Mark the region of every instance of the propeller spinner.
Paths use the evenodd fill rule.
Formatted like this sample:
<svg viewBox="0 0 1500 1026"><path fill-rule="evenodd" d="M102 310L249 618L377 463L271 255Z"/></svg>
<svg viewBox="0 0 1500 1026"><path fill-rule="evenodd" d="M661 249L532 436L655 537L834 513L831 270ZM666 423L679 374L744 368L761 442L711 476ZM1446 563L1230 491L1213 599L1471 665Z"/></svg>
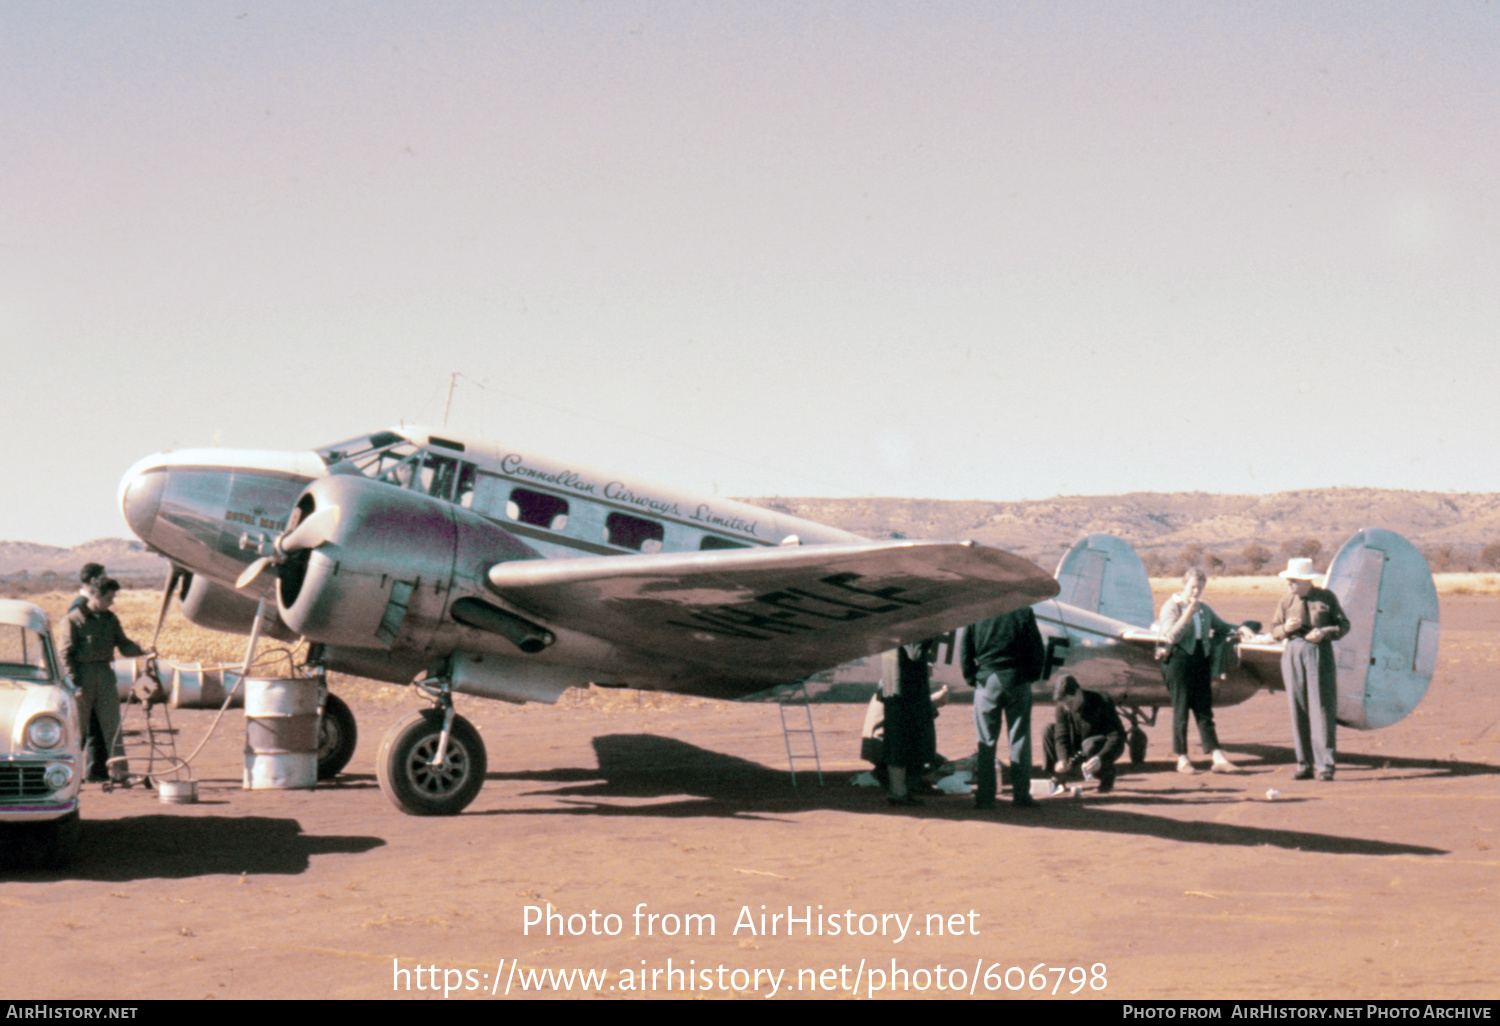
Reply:
<svg viewBox="0 0 1500 1026"><path fill-rule="evenodd" d="M260 557L250 564L237 580L235 585L236 589L244 589L254 582L267 566L280 567L296 552L314 549L332 539L340 520L340 510L338 506L330 506L317 510L302 521L302 510L300 506L293 513L286 530L273 541L271 554Z"/></svg>

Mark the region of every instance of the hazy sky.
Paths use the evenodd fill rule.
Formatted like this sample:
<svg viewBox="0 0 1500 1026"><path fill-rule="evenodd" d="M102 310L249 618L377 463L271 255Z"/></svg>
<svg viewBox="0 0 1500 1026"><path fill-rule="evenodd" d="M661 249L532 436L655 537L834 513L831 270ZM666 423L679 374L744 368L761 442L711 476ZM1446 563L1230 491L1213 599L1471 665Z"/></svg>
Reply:
<svg viewBox="0 0 1500 1026"><path fill-rule="evenodd" d="M441 421L451 372L461 372L449 424L566 459L728 495L869 495L1001 500L1145 490L1256 493L1334 485L1496 492L1500 438L1500 10L1491 3L944 2L666 2L124 3L7 0L0 7L0 334L13 461L0 486L0 538L64 545L128 533L114 501L119 476L138 457L170 447L310 448L391 424Z"/></svg>

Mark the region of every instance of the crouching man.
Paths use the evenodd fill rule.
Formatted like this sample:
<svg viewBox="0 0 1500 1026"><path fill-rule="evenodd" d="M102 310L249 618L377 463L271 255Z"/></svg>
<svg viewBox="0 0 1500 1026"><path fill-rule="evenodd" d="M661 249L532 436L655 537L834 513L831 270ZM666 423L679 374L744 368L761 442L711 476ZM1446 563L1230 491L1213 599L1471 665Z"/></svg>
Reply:
<svg viewBox="0 0 1500 1026"><path fill-rule="evenodd" d="M1100 793L1110 793L1115 783L1115 762L1125 750L1125 732L1113 701L1101 693L1083 689L1072 675L1065 674L1058 677L1054 685L1055 723L1046 729L1043 739L1044 758L1052 770L1053 793L1062 788L1062 780L1080 770L1085 779L1098 779Z"/></svg>

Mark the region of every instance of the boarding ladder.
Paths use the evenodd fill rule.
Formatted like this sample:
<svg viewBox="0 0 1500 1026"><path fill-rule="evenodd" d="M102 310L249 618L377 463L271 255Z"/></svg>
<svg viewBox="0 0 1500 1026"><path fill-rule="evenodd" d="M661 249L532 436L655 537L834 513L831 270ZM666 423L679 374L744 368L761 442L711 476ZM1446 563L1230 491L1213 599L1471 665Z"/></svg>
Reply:
<svg viewBox="0 0 1500 1026"><path fill-rule="evenodd" d="M124 780L104 782L103 788L106 792L118 786L128 787L136 783L155 784L158 778L176 778L186 772L186 765L178 756L176 746L177 729L173 727L168 709L169 692L161 680L155 657L146 660L128 699L122 702L120 724L116 739L125 754L108 759L112 771L119 763L129 766L131 771ZM138 718L134 709L142 709L144 722L139 728L128 722ZM158 705L160 709L160 721L154 716Z"/></svg>
<svg viewBox="0 0 1500 1026"><path fill-rule="evenodd" d="M821 763L811 711L811 703L805 679L777 688L776 694L786 748L790 775L793 786L797 786L796 765L799 760L804 762L811 761L816 769L819 787L824 785ZM788 717L788 707L795 709L800 707L803 715L799 718L795 711ZM799 725L805 720L806 727Z"/></svg>

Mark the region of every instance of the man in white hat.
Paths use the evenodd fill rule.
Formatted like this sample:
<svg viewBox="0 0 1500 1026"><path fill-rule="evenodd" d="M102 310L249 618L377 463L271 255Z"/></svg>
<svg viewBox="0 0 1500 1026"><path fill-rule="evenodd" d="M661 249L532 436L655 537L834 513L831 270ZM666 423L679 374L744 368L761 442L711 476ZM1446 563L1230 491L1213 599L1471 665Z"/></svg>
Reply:
<svg viewBox="0 0 1500 1026"><path fill-rule="evenodd" d="M1295 779L1333 781L1335 766L1337 692L1335 658L1331 644L1350 630L1350 623L1334 593L1313 583L1316 577L1310 557L1289 558L1288 568L1279 575L1288 582L1288 593L1279 601L1271 627L1272 637L1286 642L1280 667L1288 696L1297 766Z"/></svg>

